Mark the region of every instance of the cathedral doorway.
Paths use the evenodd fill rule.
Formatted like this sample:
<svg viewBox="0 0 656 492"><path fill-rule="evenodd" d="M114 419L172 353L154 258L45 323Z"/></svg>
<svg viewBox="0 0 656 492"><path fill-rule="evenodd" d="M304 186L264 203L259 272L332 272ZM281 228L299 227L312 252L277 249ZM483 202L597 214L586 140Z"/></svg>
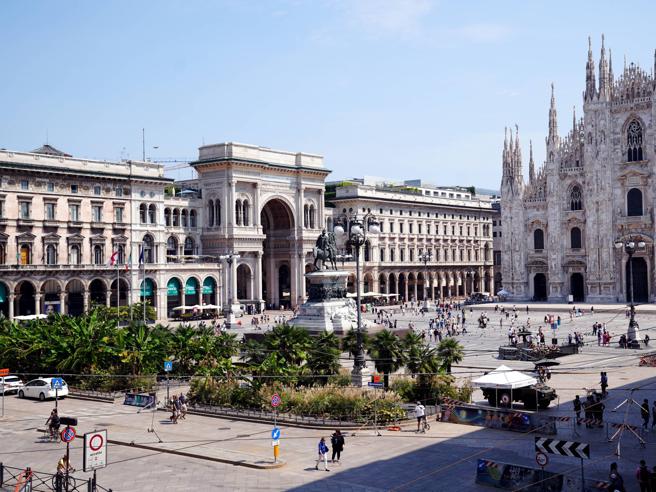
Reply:
<svg viewBox="0 0 656 492"><path fill-rule="evenodd" d="M545 274L541 273L537 273L534 277L533 283L534 291L534 301L543 301L547 300L547 285L546 278Z"/></svg>
<svg viewBox="0 0 656 492"><path fill-rule="evenodd" d="M281 199L276 198L268 201L262 209L260 217L263 232L266 237L263 243L262 274L262 295L268 307L278 307L282 305L290 306L293 298L291 290L291 276L290 265L293 265L294 241L294 215L288 204Z"/></svg>
<svg viewBox="0 0 656 492"><path fill-rule="evenodd" d="M583 302L585 298L584 287L584 281L582 273L573 273L570 278L570 293L573 297L573 302Z"/></svg>
<svg viewBox="0 0 656 492"><path fill-rule="evenodd" d="M633 302L638 303L643 303L648 302L649 293L648 278L648 271L647 264L644 258L637 257L633 257L631 261L633 273ZM626 264L626 301L630 303L630 280L631 276L630 271L630 265L628 261Z"/></svg>

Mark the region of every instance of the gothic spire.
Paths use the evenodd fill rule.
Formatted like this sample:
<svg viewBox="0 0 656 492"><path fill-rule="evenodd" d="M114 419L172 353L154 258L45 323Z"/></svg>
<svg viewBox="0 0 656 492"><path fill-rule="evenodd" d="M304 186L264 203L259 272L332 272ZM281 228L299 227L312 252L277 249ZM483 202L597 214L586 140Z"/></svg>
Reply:
<svg viewBox="0 0 656 492"><path fill-rule="evenodd" d="M555 145L558 139L557 116L556 104L554 90L554 85L555 84L551 83L551 97L549 113L549 131L547 139L547 144Z"/></svg>
<svg viewBox="0 0 656 492"><path fill-rule="evenodd" d="M614 78L612 66L612 51L613 50L609 49L609 78L608 76L609 82L609 94L612 94L612 87L614 83ZM655 55L656 57L656 52Z"/></svg>
<svg viewBox="0 0 656 492"><path fill-rule="evenodd" d="M534 183L535 179L535 168L533 156L532 140L530 140L530 144L529 165L529 183Z"/></svg>
<svg viewBox="0 0 656 492"><path fill-rule="evenodd" d="M596 91L595 73L594 72L595 69L593 56L592 51L591 39L589 36L588 41L589 39L588 59L586 65L586 83L585 100L591 100L594 98Z"/></svg>
<svg viewBox="0 0 656 492"><path fill-rule="evenodd" d="M599 69L599 95L600 99L606 99L609 95L609 69L605 54L605 42L604 35L602 32L602 42L600 58Z"/></svg>
<svg viewBox="0 0 656 492"><path fill-rule="evenodd" d="M577 126L576 113L575 106L573 106L573 132L575 135L577 130Z"/></svg>
<svg viewBox="0 0 656 492"><path fill-rule="evenodd" d="M517 123L515 126L515 135L514 158L514 176L522 176L522 162L521 149L519 139L519 131Z"/></svg>

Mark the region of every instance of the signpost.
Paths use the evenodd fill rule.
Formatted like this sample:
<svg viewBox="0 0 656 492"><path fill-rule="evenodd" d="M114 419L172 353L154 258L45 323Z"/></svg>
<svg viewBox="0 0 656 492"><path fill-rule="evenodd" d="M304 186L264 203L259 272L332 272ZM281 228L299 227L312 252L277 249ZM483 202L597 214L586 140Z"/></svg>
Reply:
<svg viewBox="0 0 656 492"><path fill-rule="evenodd" d="M61 378L52 378L51 383L51 387L56 390L55 391L55 408L58 408L58 391L63 388L63 379Z"/></svg>
<svg viewBox="0 0 656 492"><path fill-rule="evenodd" d="M5 399L5 383L3 378L2 389L2 409L1 416L4 417L4 412L5 402L4 397ZM9 375L9 369L7 368L3 368L1 369L0 370L0 377L4 377Z"/></svg>
<svg viewBox="0 0 656 492"><path fill-rule="evenodd" d="M282 402L280 395L275 392L271 399L271 404L274 410L274 427L271 434L272 439L272 443L274 458L274 462L277 462L279 455L279 447L280 429L276 426L277 416L277 408Z"/></svg>
<svg viewBox="0 0 656 492"><path fill-rule="evenodd" d="M66 443L66 464L67 464L65 472L65 491L68 492L69 479L70 457L70 443L74 440L76 436L76 432L74 427L68 426L63 430L61 432L60 436L62 441Z"/></svg>
<svg viewBox="0 0 656 492"><path fill-rule="evenodd" d="M171 372L173 368L173 362L170 360L165 360L164 363L164 371L166 372L167 390L167 394L166 405L168 405L170 400L169 393L169 372Z"/></svg>
<svg viewBox="0 0 656 492"><path fill-rule="evenodd" d="M547 453L580 458L581 464L581 479L582 487L585 488L584 464L583 459L590 459L590 447L589 443L585 443L573 441L568 441L539 437L535 437L535 450L539 453Z"/></svg>
<svg viewBox="0 0 656 492"><path fill-rule="evenodd" d="M107 429L86 433L84 436L83 470L86 472L93 471L94 474L92 479L93 483L93 490L95 490L96 480L96 470L106 467L107 463Z"/></svg>
<svg viewBox="0 0 656 492"><path fill-rule="evenodd" d="M547 455L543 453L538 451L537 453L536 451L536 460L537 464L543 468L548 464L548 459Z"/></svg>

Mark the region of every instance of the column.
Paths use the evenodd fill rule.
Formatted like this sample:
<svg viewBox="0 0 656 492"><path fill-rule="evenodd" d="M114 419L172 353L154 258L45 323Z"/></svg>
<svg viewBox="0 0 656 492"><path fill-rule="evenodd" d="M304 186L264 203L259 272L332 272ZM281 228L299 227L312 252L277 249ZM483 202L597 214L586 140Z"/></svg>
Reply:
<svg viewBox="0 0 656 492"><path fill-rule="evenodd" d="M236 182L231 179L228 183L228 195L227 199L228 203L225 206L227 217L226 225L230 226L234 226L235 220L235 212L234 214L235 206L235 188Z"/></svg>
<svg viewBox="0 0 656 492"><path fill-rule="evenodd" d="M434 283L435 283L437 279L436 275L435 277L431 276L430 279L430 293L431 301L434 302L435 300L435 288Z"/></svg>
<svg viewBox="0 0 656 492"><path fill-rule="evenodd" d="M495 289L495 281L494 274L493 270L491 271L489 271L490 279L490 295L494 296L496 294Z"/></svg>
<svg viewBox="0 0 656 492"><path fill-rule="evenodd" d="M324 212L324 190L322 187L319 191L319 201L317 213L316 224L321 230L326 226Z"/></svg>
<svg viewBox="0 0 656 492"><path fill-rule="evenodd" d="M15 294L11 293L9 295L9 311L8 316L9 314L9 320L12 320L14 317L14 306L16 298Z"/></svg>
<svg viewBox="0 0 656 492"><path fill-rule="evenodd" d="M252 215L253 213L252 221L252 225L256 227L260 226L260 204L259 187L259 183L255 182L253 185L253 206Z"/></svg>
<svg viewBox="0 0 656 492"><path fill-rule="evenodd" d="M304 188L302 183L298 183L297 192L297 205L296 218L297 230L302 234L303 229L304 225Z"/></svg>
<svg viewBox="0 0 656 492"><path fill-rule="evenodd" d="M62 291L59 295L60 307L60 314L62 314L62 315L66 314L66 293Z"/></svg>
<svg viewBox="0 0 656 492"><path fill-rule="evenodd" d="M408 302L408 279L406 275L404 285L404 301L407 302Z"/></svg>
<svg viewBox="0 0 656 492"><path fill-rule="evenodd" d="M261 251L256 252L255 275L255 299L261 302L262 298L262 267L263 269L262 259L263 255Z"/></svg>
<svg viewBox="0 0 656 492"><path fill-rule="evenodd" d="M252 269L251 271L250 280L250 289L249 296L251 300L255 299L256 292L255 289L255 274Z"/></svg>
<svg viewBox="0 0 656 492"><path fill-rule="evenodd" d="M463 296L466 298L468 294L467 293L467 281L468 277L467 273L464 273L463 276Z"/></svg>
<svg viewBox="0 0 656 492"><path fill-rule="evenodd" d="M83 309L85 313L88 312L89 306L89 291L85 288L83 295Z"/></svg>
<svg viewBox="0 0 656 492"><path fill-rule="evenodd" d="M418 301L418 276L415 275L414 288L414 300L417 301Z"/></svg>
<svg viewBox="0 0 656 492"><path fill-rule="evenodd" d="M42 296L40 293L36 293L35 296L35 314L41 314L41 304Z"/></svg>
<svg viewBox="0 0 656 492"><path fill-rule="evenodd" d="M111 307L111 289L108 289L106 292L106 305L107 307Z"/></svg>

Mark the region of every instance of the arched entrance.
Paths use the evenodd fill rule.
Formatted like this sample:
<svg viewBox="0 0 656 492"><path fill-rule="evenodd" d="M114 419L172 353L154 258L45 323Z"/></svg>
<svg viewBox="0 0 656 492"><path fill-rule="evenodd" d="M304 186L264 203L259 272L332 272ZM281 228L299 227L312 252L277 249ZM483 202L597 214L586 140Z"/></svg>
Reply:
<svg viewBox="0 0 656 492"><path fill-rule="evenodd" d="M387 282L386 275L384 274L380 274L378 279L379 285L379 292L382 294L386 294L388 293L387 286Z"/></svg>
<svg viewBox="0 0 656 492"><path fill-rule="evenodd" d="M67 308L66 313L71 316L80 316L84 311L84 285L79 279L73 279L66 284L67 304Z"/></svg>
<svg viewBox="0 0 656 492"><path fill-rule="evenodd" d="M398 278L398 282L399 290L398 288L399 300L402 302L407 302L407 289L406 278L404 273L400 273Z"/></svg>
<svg viewBox="0 0 656 492"><path fill-rule="evenodd" d="M0 282L0 312L4 318L9 318L9 289L6 284Z"/></svg>
<svg viewBox="0 0 656 492"><path fill-rule="evenodd" d="M632 263L633 287L633 302L638 303L643 303L648 302L649 295L648 272L647 263L645 259L641 257L633 257L631 263ZM630 302L630 272L629 263L627 260L626 267L626 298L627 302Z"/></svg>
<svg viewBox="0 0 656 492"><path fill-rule="evenodd" d="M425 281L424 277L422 273L417 274L417 299L423 301L425 296Z"/></svg>
<svg viewBox="0 0 656 492"><path fill-rule="evenodd" d="M144 302L148 303L151 307L156 307L156 284L151 278L146 278L140 285L140 302Z"/></svg>
<svg viewBox="0 0 656 492"><path fill-rule="evenodd" d="M533 283L534 291L534 301L543 301L547 300L547 286L546 277L544 273L538 273L534 275Z"/></svg>
<svg viewBox="0 0 656 492"><path fill-rule="evenodd" d="M364 275L363 287L363 291L364 293L371 292L372 290L373 284L373 280L371 276L372 275L368 273Z"/></svg>
<svg viewBox="0 0 656 492"><path fill-rule="evenodd" d="M206 277L203 282L202 292L202 296L203 304L208 305L217 305L216 292L216 281L211 277Z"/></svg>
<svg viewBox="0 0 656 492"><path fill-rule="evenodd" d="M266 237L263 243L262 272L262 295L267 305L271 307L277 307L281 305L291 305L291 301L299 296L297 292L291 292L292 288L290 265L294 265L295 237L295 222L293 213L289 205L280 198L270 199L263 207L260 216L263 233Z"/></svg>
<svg viewBox="0 0 656 492"><path fill-rule="evenodd" d="M351 274L350 274L347 280L347 292L350 293L355 294L355 287L356 279L355 275Z"/></svg>
<svg viewBox="0 0 656 492"><path fill-rule="evenodd" d="M117 307L117 293L119 297L118 300L118 306L128 306L128 297L129 285L127 281L123 279L118 280L114 280L111 285L110 304L111 307ZM119 287L117 290L117 286Z"/></svg>
<svg viewBox="0 0 656 492"><path fill-rule="evenodd" d="M99 279L94 279L89 286L89 292L91 305L106 305L106 287L105 282Z"/></svg>
<svg viewBox="0 0 656 492"><path fill-rule="evenodd" d="M570 278L570 293L573 297L573 302L582 302L585 300L584 281L583 275L580 273L573 273Z"/></svg>
<svg viewBox="0 0 656 492"><path fill-rule="evenodd" d="M200 304L199 299L200 291L199 282L196 278L192 277L186 281L184 293L185 297L185 306L194 306Z"/></svg>
<svg viewBox="0 0 656 492"><path fill-rule="evenodd" d="M177 311L173 310L182 305L182 284L179 279L174 277L170 279L167 283L167 315L169 318L176 317Z"/></svg>
<svg viewBox="0 0 656 492"><path fill-rule="evenodd" d="M21 281L16 287L16 296L17 308L16 313L20 316L36 314L35 297L36 291L34 285L28 281Z"/></svg>
<svg viewBox="0 0 656 492"><path fill-rule="evenodd" d="M246 300L251 299L251 271L250 267L246 264L241 263L237 268L237 300Z"/></svg>
<svg viewBox="0 0 656 492"><path fill-rule="evenodd" d="M43 303L43 308L41 311L43 314L60 313L62 312L61 305L61 289L60 284L56 281L51 279L42 284L41 291Z"/></svg>

